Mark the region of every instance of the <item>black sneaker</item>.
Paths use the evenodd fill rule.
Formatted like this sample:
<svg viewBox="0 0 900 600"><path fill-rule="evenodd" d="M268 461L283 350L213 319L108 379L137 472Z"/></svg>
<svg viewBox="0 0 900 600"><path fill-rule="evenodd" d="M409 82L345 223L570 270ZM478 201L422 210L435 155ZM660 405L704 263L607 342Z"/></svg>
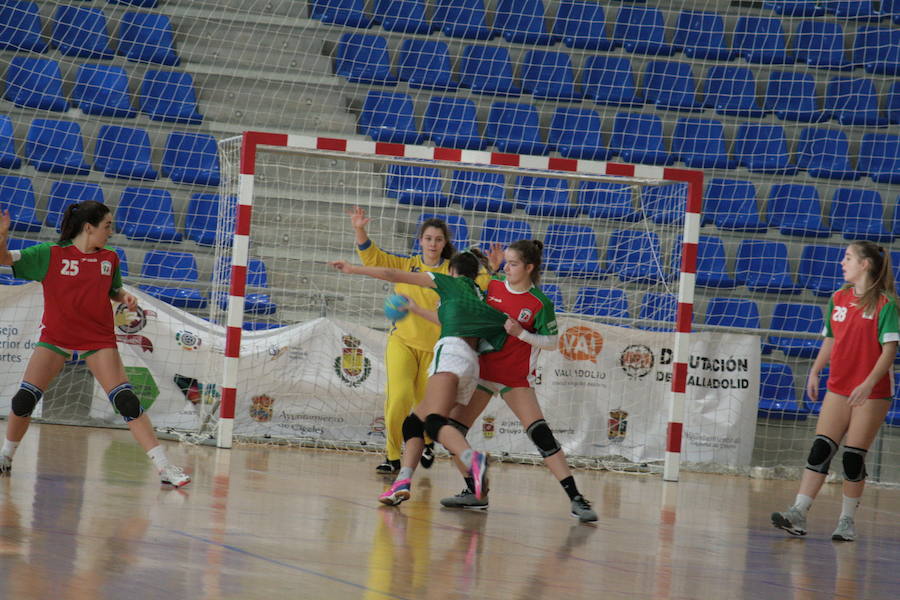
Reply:
<svg viewBox="0 0 900 600"><path fill-rule="evenodd" d="M400 469L400 460L393 460L385 459L385 461L376 467L376 472L382 474L392 474L398 472Z"/></svg>
<svg viewBox="0 0 900 600"><path fill-rule="evenodd" d="M433 465L435 459L434 444L433 442L429 444L425 444L424 449L422 455L420 459L420 463L423 468L428 469Z"/></svg>

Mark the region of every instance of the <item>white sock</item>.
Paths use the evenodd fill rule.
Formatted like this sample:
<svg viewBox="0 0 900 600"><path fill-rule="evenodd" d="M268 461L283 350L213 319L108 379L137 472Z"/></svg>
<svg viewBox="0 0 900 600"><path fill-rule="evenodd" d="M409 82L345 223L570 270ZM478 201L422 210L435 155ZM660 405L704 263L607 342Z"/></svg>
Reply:
<svg viewBox="0 0 900 600"><path fill-rule="evenodd" d="M162 445L160 444L147 451L148 456L153 462L157 469L157 470L161 470L171 464Z"/></svg>
<svg viewBox="0 0 900 600"><path fill-rule="evenodd" d="M467 468L471 468L473 451L471 448L466 448L460 455L460 460Z"/></svg>
<svg viewBox="0 0 900 600"><path fill-rule="evenodd" d="M15 442L5 439L1 450L0 448L0 453L11 458L13 457L20 443L21 442Z"/></svg>
<svg viewBox="0 0 900 600"><path fill-rule="evenodd" d="M860 498L851 498L844 495L842 503L842 511L840 517L846 517L855 518L855 514L860 502Z"/></svg>
<svg viewBox="0 0 900 600"><path fill-rule="evenodd" d="M813 498L809 496L801 494L797 494L793 507L796 508L804 515L808 512L813 502Z"/></svg>
<svg viewBox="0 0 900 600"><path fill-rule="evenodd" d="M398 474L397 480L410 479L412 477L414 470L412 467L401 467Z"/></svg>

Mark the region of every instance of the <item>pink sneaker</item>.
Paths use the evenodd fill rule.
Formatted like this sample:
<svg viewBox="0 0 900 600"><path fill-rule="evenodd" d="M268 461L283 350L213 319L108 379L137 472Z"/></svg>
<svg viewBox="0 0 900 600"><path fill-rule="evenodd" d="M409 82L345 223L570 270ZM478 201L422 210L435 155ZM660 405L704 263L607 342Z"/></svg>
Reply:
<svg viewBox="0 0 900 600"><path fill-rule="evenodd" d="M480 500L487 495L487 472L489 455L484 452L474 451L472 455L472 460L469 472L474 481L475 493L475 499Z"/></svg>
<svg viewBox="0 0 900 600"><path fill-rule="evenodd" d="M407 479L398 480L393 483L390 489L379 496L379 501L383 504L392 506L397 505L410 498L411 479L407 478Z"/></svg>

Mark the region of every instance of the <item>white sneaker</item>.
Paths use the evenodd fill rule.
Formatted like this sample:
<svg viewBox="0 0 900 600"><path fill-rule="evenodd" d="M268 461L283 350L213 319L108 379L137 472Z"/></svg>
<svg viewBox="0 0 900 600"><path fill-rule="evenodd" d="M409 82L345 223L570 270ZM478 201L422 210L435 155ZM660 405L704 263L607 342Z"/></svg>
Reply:
<svg viewBox="0 0 900 600"><path fill-rule="evenodd" d="M187 474L178 466L171 464L159 471L161 483L165 484L169 484L177 488L182 487L191 482L191 477Z"/></svg>
<svg viewBox="0 0 900 600"><path fill-rule="evenodd" d="M839 541L848 541L846 542L854 541L856 536L855 534L854 519L848 516L841 516L837 527L832 535L832 540Z"/></svg>
<svg viewBox="0 0 900 600"><path fill-rule="evenodd" d="M0 476L6 475L10 474L11 470L11 466L12 458L4 454L0 454Z"/></svg>
<svg viewBox="0 0 900 600"><path fill-rule="evenodd" d="M786 512L778 512L772 513L771 517L773 525L777 528L783 529L792 535L799 536L806 535L806 518L798 509L792 506Z"/></svg>

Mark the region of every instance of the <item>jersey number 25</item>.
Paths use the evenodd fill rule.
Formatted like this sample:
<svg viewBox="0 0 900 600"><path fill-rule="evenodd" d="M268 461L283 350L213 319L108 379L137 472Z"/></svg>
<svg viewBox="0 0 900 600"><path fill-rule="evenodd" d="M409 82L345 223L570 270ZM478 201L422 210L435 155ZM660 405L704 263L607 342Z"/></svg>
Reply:
<svg viewBox="0 0 900 600"><path fill-rule="evenodd" d="M78 275L79 271L79 261L75 260L67 259L62 259L62 267L60 273L63 275L74 276Z"/></svg>

